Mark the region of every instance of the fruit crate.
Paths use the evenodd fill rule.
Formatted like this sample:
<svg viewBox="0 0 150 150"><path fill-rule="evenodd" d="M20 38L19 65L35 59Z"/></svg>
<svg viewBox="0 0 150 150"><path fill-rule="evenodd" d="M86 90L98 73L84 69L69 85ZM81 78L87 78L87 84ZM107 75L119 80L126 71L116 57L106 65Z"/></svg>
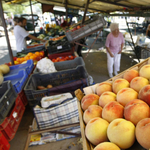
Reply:
<svg viewBox="0 0 150 150"><path fill-rule="evenodd" d="M5 137L0 130L0 150L9 150L10 149L10 145L6 138Z"/></svg>
<svg viewBox="0 0 150 150"><path fill-rule="evenodd" d="M16 65L12 66L10 66L10 72L7 74L3 76L6 77L13 75L18 74L19 71L22 70L26 70L26 72L29 76L32 71L34 67L34 65L33 60L28 60L27 63L23 64Z"/></svg>
<svg viewBox="0 0 150 150"><path fill-rule="evenodd" d="M92 22L88 24L87 24L83 27L75 31L71 32L72 31L66 32L66 36L69 42L73 42L83 38L84 37L85 37L91 34L96 31L97 31L101 28L106 25L106 22L103 17L100 17L96 20L95 20Z"/></svg>
<svg viewBox="0 0 150 150"><path fill-rule="evenodd" d="M54 65L57 71L59 71L73 69L79 66L85 66L85 64L82 57L77 57L73 60L71 60L60 62L55 62ZM39 71L36 67L35 70L34 69L33 73L39 73Z"/></svg>
<svg viewBox="0 0 150 150"><path fill-rule="evenodd" d="M6 76L6 78L4 75L4 81L6 81L10 80L12 84L13 85L16 92L19 93L20 93L28 78L28 75L25 70L20 70L18 73L10 76Z"/></svg>
<svg viewBox="0 0 150 150"><path fill-rule="evenodd" d="M23 116L25 109L25 107L22 102L19 96L16 99L15 104L13 108L9 113L9 114L5 119L5 120L0 126L1 128L0 129L3 134L8 141L11 141L14 137L16 133L19 126L21 120Z"/></svg>
<svg viewBox="0 0 150 150"><path fill-rule="evenodd" d="M19 94L18 92L18 96L19 96L21 100L25 107L28 103L28 101L24 91L23 89Z"/></svg>
<svg viewBox="0 0 150 150"><path fill-rule="evenodd" d="M0 84L0 124L4 121L6 116L7 116L11 108L12 108L15 101L17 97L17 94L14 89L10 81L5 81L7 82L3 82L1 86Z"/></svg>
<svg viewBox="0 0 150 150"><path fill-rule="evenodd" d="M83 145L83 150L94 150L94 146L88 141L85 135L85 124L83 120L83 110L81 108L81 104L78 100L78 104L79 118L80 122L81 134ZM140 63L133 66L128 69L127 70L129 70L134 69L139 71L141 67L147 64L150 64L150 58L148 58L146 59ZM126 150L147 150L145 149L141 146L140 145L136 140L135 143L131 146L133 147L131 147ZM122 78L124 74L126 71L125 69L125 71L122 72L116 76L113 77L106 81L104 82L113 82L115 79ZM87 87L92 92L90 93L95 93L94 90L95 92L96 85L91 86Z"/></svg>
<svg viewBox="0 0 150 150"><path fill-rule="evenodd" d="M42 97L47 96L49 96L64 93L69 92L73 94L77 87L82 89L88 85L88 74L85 68L86 67L80 66L76 67L78 68L62 71L56 72L48 74L32 74L29 79L24 89L29 105L33 107L32 103L33 104L35 104L40 105L40 101ZM53 86L53 88L40 90L37 90L37 86L45 86L49 85L49 84Z"/></svg>

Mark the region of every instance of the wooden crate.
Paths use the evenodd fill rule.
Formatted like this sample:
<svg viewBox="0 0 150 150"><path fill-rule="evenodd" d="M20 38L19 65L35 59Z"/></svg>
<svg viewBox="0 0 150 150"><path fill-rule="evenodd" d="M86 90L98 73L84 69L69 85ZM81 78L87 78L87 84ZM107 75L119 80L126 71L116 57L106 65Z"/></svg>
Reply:
<svg viewBox="0 0 150 150"><path fill-rule="evenodd" d="M94 146L89 142L85 136L85 124L83 120L83 110L81 109L81 105L79 100L78 103L79 117L80 123L81 133L83 144L83 150L93 150L94 148ZM150 64L150 57L146 59L140 63L137 64L133 66L128 69L127 70L135 69L135 70L139 71L141 67L147 64ZM118 78L122 78L126 70L125 71L122 72L116 76L113 77L108 80L104 82L112 82L116 79ZM90 86L84 89L90 88L91 94L93 90L93 92L94 94L95 89L92 88L94 87L92 86ZM136 150L141 150L141 146L139 149L137 145ZM95 87L93 88L96 88L96 85Z"/></svg>

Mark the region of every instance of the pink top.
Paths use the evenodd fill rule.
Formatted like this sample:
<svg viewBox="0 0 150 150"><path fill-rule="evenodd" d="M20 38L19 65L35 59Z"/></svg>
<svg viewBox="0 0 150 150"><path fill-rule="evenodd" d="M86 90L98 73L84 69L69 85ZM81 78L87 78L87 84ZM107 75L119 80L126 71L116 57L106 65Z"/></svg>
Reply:
<svg viewBox="0 0 150 150"><path fill-rule="evenodd" d="M114 37L112 33L109 33L106 40L105 46L110 48L110 51L116 53L118 53L121 49L121 44L126 42L124 40L123 34L119 32L119 33L118 37Z"/></svg>

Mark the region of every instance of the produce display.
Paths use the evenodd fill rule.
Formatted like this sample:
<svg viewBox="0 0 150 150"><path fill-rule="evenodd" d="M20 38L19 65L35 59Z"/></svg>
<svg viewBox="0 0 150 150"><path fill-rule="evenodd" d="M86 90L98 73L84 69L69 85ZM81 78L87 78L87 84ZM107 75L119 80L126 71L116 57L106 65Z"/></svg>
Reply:
<svg viewBox="0 0 150 150"><path fill-rule="evenodd" d="M40 73L50 73L58 71L56 70L54 64L51 60L47 58L44 58L42 59L39 61L38 61L37 65L37 69L38 69Z"/></svg>
<svg viewBox="0 0 150 150"><path fill-rule="evenodd" d="M52 59L52 62L59 62L63 61L72 60L75 58L76 58L76 56L68 55L70 56L60 57L59 57Z"/></svg>
<svg viewBox="0 0 150 150"><path fill-rule="evenodd" d="M81 103L81 107L83 111L83 120L86 126L84 131L85 135L88 140L92 145L93 149L96 150L102 149L107 150L128 149L134 144L135 140L145 149L150 149L150 99L150 65L148 61L139 67L133 67L127 70L123 73L113 78L113 80L109 80L102 83L87 87L89 90L86 89L85 92L86 95L82 97Z"/></svg>
<svg viewBox="0 0 150 150"><path fill-rule="evenodd" d="M4 75L10 72L10 69L8 65L4 64L3 64L1 65L0 66L0 85L3 83L4 79L3 75Z"/></svg>

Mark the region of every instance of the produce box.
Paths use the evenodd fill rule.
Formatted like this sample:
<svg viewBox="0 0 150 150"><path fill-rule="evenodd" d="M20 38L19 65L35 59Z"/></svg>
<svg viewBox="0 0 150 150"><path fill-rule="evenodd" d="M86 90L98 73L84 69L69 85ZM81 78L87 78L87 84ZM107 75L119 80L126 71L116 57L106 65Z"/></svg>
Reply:
<svg viewBox="0 0 150 150"><path fill-rule="evenodd" d="M10 145L6 138L5 137L0 130L0 150L9 150L10 149Z"/></svg>
<svg viewBox="0 0 150 150"><path fill-rule="evenodd" d="M4 81L6 81L10 80L14 88L17 93L20 93L26 82L28 78L28 75L26 71L24 70L20 70L20 72L19 70L17 74L9 75L11 76L7 76L5 77L4 75Z"/></svg>
<svg viewBox="0 0 150 150"><path fill-rule="evenodd" d="M71 60L59 62L55 62L54 65L57 71L59 71L73 69L79 66L85 66L85 64L82 58L83 57L77 57L73 60ZM34 73L39 73L39 72L38 68L35 68L33 72Z"/></svg>
<svg viewBox="0 0 150 150"><path fill-rule="evenodd" d="M62 71L56 72L48 74L32 74L29 79L26 85L25 86L24 90L30 106L32 107L36 105L40 105L41 98L45 96L49 96L59 94L68 92L73 93L77 88L77 87L82 89L88 85L88 74L85 68L86 67L80 66L76 67L78 68ZM39 85L41 89L41 85L43 89L39 90L38 89ZM52 87L47 87L49 85ZM43 88L44 86L44 90Z"/></svg>
<svg viewBox="0 0 150 150"><path fill-rule="evenodd" d="M5 119L5 118L8 114L13 106L14 103L17 97L17 94L14 89L10 81L5 81L7 82L3 82L1 86L0 84L0 125Z"/></svg>
<svg viewBox="0 0 150 150"><path fill-rule="evenodd" d="M30 74L32 71L34 67L34 65L33 60L28 60L27 63L17 65L11 66L10 67L10 72L7 74L3 76L6 77L11 76L17 74L19 74L17 73L21 70L25 70L28 75L30 75Z"/></svg>
<svg viewBox="0 0 150 150"><path fill-rule="evenodd" d="M16 99L15 104L13 108L9 113L9 115L5 118L4 122L0 125L0 129L3 134L8 141L11 141L14 137L16 133L22 118L25 110L25 108L19 96Z"/></svg>
<svg viewBox="0 0 150 150"><path fill-rule="evenodd" d="M94 148L94 147L87 139L85 135L85 124L83 120L83 110L82 110L80 101L78 101L78 107L79 113L80 125L82 138L83 144L83 150L93 150ZM143 66L147 64L150 64L150 58L147 58L147 59L140 63L133 66L128 69L127 70L129 70L133 69L139 71L142 67ZM99 84L96 84L92 86L89 86L83 89L84 93L88 94L95 93L96 86ZM126 150L147 150L145 149L144 149L136 140L133 145L129 148ZM122 78L123 76L126 71L125 69L125 71L124 71L116 76L104 82L108 82L111 83L115 80L119 78ZM77 94L79 95L83 95L80 97L83 97L84 96L82 92L80 93Z"/></svg>

